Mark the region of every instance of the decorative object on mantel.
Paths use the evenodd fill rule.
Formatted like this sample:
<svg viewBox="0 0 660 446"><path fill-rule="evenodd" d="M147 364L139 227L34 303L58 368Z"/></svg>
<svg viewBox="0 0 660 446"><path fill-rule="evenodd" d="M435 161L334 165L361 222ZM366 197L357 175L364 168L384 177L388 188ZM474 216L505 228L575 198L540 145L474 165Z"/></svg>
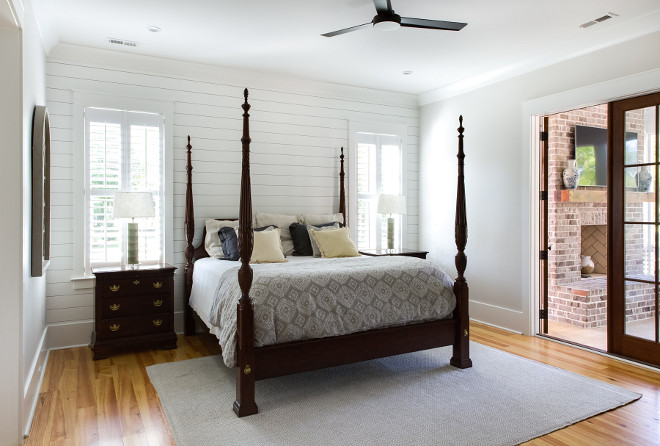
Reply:
<svg viewBox="0 0 660 446"><path fill-rule="evenodd" d="M649 191L651 185L653 180L653 175L650 170L648 166L643 166L640 170L637 175L637 179L638 191L645 192Z"/></svg>
<svg viewBox="0 0 660 446"><path fill-rule="evenodd" d="M594 271L594 263L590 256L588 255L581 255L581 274L585 275L589 275L590 274Z"/></svg>
<svg viewBox="0 0 660 446"><path fill-rule="evenodd" d="M580 175L580 169L576 165L576 160L572 160L568 159L567 162L567 168L564 169L562 175L564 187L567 189L576 189L577 187Z"/></svg>
<svg viewBox="0 0 660 446"><path fill-rule="evenodd" d="M128 242L127 265L135 265L139 264L138 255L138 223L135 222L134 218L153 218L155 215L155 209L152 192L117 192L114 197L113 214L113 218L131 218L132 220L128 225Z"/></svg>
<svg viewBox="0 0 660 446"><path fill-rule="evenodd" d="M394 249L394 219L391 214L406 214L406 197L401 195L385 194L378 195L377 208L377 212L381 214L388 214L387 223L388 230L387 237L388 243L386 248L390 250Z"/></svg>

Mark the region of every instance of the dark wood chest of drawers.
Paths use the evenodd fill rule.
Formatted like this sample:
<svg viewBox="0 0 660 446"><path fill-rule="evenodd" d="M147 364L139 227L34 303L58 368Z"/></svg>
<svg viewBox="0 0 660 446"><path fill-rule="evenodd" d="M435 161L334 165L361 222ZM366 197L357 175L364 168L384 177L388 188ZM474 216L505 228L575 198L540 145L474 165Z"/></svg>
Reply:
<svg viewBox="0 0 660 446"><path fill-rule="evenodd" d="M118 352L143 348L160 348L169 349L176 348L177 337L174 331L173 310L173 278L175 267L166 264L141 266L135 270L128 267L94 268L93 272L96 277L95 294L95 330L92 334L91 346L94 360L101 359Z"/></svg>

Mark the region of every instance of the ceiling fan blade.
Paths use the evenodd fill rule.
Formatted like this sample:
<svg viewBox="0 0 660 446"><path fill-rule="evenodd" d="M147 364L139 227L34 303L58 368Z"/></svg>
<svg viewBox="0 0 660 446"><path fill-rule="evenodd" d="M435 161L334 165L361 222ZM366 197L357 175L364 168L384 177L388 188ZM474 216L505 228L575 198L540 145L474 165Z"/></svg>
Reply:
<svg viewBox="0 0 660 446"><path fill-rule="evenodd" d="M421 19L415 18L401 17L400 25L403 27L409 27L429 29L434 29L455 31L459 31L467 25L467 23L444 21Z"/></svg>
<svg viewBox="0 0 660 446"><path fill-rule="evenodd" d="M327 37L331 37L351 32L356 31L363 28L372 26L372 22L368 22L368 23L363 24L344 29L326 33L321 35Z"/></svg>
<svg viewBox="0 0 660 446"><path fill-rule="evenodd" d="M389 12L393 12L392 9L390 0L373 0L373 1L375 8L380 15L380 13Z"/></svg>

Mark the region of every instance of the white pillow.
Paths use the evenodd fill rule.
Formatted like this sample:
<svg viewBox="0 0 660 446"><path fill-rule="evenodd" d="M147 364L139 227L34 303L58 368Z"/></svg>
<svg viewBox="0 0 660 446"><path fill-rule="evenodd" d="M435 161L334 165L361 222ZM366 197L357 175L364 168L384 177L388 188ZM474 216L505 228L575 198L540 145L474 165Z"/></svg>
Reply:
<svg viewBox="0 0 660 446"><path fill-rule="evenodd" d="M254 232L254 246L250 263L282 263L287 261L283 254L279 228L273 228L275 229Z"/></svg>
<svg viewBox="0 0 660 446"><path fill-rule="evenodd" d="M299 222L302 224L311 225L315 225L333 222L338 222L343 224L344 220L344 217L342 213L336 213L334 214L302 214L298 216Z"/></svg>
<svg viewBox="0 0 660 446"><path fill-rule="evenodd" d="M272 214L257 212L255 218L256 226L259 227L272 225L277 226L280 230L280 235L282 243L283 253L287 256L292 254L294 250L293 242L289 228L290 224L298 222L298 217L294 215Z"/></svg>
<svg viewBox="0 0 660 446"><path fill-rule="evenodd" d="M323 231L336 230L340 228L339 222L331 226L318 227L310 225L306 226L310 240L313 252L313 257L321 257L321 252L317 243L315 239L312 235L312 231L317 231L315 232Z"/></svg>
<svg viewBox="0 0 660 446"><path fill-rule="evenodd" d="M206 219L205 222L206 230L206 234L204 242L205 249L210 257L221 258L225 258L222 249L222 244L218 235L219 229L223 227L234 227L238 221L234 220L224 220Z"/></svg>

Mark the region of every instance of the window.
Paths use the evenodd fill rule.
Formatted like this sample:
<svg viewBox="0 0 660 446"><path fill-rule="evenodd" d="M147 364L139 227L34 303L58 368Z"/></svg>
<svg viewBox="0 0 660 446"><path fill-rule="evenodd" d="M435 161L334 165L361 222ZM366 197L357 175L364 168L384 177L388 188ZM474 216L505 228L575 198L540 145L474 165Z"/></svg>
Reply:
<svg viewBox="0 0 660 446"><path fill-rule="evenodd" d="M147 191L152 193L155 206L155 218L139 220L139 258L141 263L164 262L164 118L161 114L92 107L86 107L84 111L85 129L85 163L86 167L85 192L85 267L124 264L126 259L127 220L113 220L112 213L115 192Z"/></svg>
<svg viewBox="0 0 660 446"><path fill-rule="evenodd" d="M355 219L357 247L361 249L373 248L378 249L387 248L387 217L377 213L377 199L380 194L406 195L403 185L403 144L400 136L386 134L357 132L355 136L355 165L356 206ZM392 215L395 223L394 230L394 248L402 248L402 215Z"/></svg>

